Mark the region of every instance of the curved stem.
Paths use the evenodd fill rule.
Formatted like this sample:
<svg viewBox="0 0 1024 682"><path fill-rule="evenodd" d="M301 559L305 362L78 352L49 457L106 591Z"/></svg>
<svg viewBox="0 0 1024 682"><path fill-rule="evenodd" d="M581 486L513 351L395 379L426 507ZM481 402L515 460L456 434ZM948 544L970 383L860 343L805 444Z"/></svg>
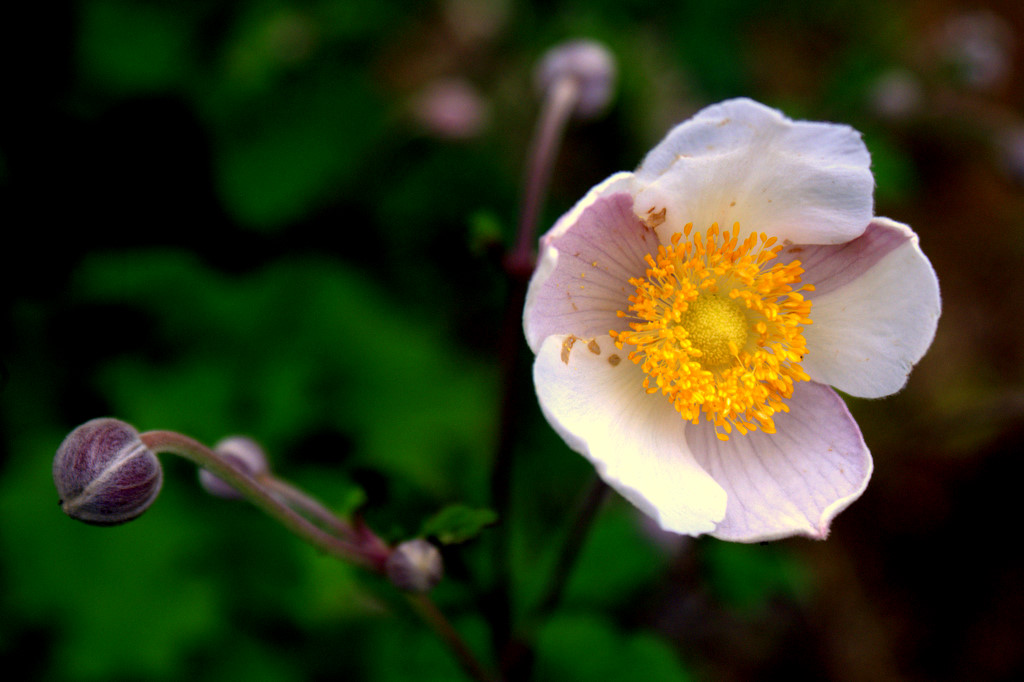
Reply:
<svg viewBox="0 0 1024 682"><path fill-rule="evenodd" d="M556 155L567 123L578 102L581 87L578 79L566 76L555 82L547 91L529 152L525 186L518 226L515 246L509 260L509 268L516 273L529 275L533 268L534 241L537 221L550 180Z"/></svg>
<svg viewBox="0 0 1024 682"><path fill-rule="evenodd" d="M341 536L350 541L356 541L357 533L351 524L333 513L317 500L288 482L269 474L263 474L256 478L260 484L273 495L279 497L293 508L305 513L310 518L320 523L327 529Z"/></svg>
<svg viewBox="0 0 1024 682"><path fill-rule="evenodd" d="M379 573L383 572L387 554L383 554L338 538L326 532L297 513L266 490L257 479L233 466L211 449L184 435L169 431L152 431L141 434L142 443L155 452L165 452L184 457L217 476L240 492L252 503L284 525L291 532L324 552Z"/></svg>
<svg viewBox="0 0 1024 682"><path fill-rule="evenodd" d="M492 674L485 670L476 657L462 638L429 597L422 594L407 594L406 596L410 604L422 619L430 625L456 655L463 669L470 677L478 682L495 682L496 678Z"/></svg>
<svg viewBox="0 0 1024 682"><path fill-rule="evenodd" d="M259 476L257 480L271 493L308 518L318 523L325 529L351 543L360 547L365 552L386 559L391 550L358 516L351 522L339 517L310 495L286 481L267 473Z"/></svg>
<svg viewBox="0 0 1024 682"><path fill-rule="evenodd" d="M255 478L234 466L211 449L184 435L169 431L150 431L140 435L144 444L155 453L163 452L181 456L204 468L236 489L255 505L280 522L290 531L326 553L383 575L391 549L367 527L360 522L354 527L331 513L326 507L294 486L268 474ZM492 682L493 678L487 673L444 615L427 595L408 595L418 614L451 649L467 673L480 682ZM330 534L296 512L290 505L294 505L346 539Z"/></svg>

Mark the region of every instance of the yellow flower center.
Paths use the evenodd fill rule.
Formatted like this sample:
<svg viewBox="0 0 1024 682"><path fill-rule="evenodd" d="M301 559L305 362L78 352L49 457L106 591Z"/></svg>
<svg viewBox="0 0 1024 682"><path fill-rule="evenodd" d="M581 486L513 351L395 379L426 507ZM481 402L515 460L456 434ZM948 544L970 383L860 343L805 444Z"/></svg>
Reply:
<svg viewBox="0 0 1024 682"><path fill-rule="evenodd" d="M673 234L670 246L659 246L657 254L646 255L648 267L645 277L628 280L637 290L629 299L628 312L618 311L619 317L630 318L630 331L610 331L618 347L635 346L628 357L646 373L643 384L648 393L663 393L683 417L696 425L701 414L715 425L717 437L726 441L733 428L743 434L759 428L766 433L775 433L773 414L787 411L794 383L810 379L799 365L807 351L801 328L810 323L811 303L800 292L813 290L813 286L800 284L803 271L799 261L771 264L781 248L774 237L753 233L739 244L737 223L732 234L720 231L714 223L703 237L688 224L682 233Z"/></svg>
<svg viewBox="0 0 1024 682"><path fill-rule="evenodd" d="M749 326L742 304L733 299L725 298L717 294L699 295L688 303L687 309L679 323L686 331L691 346L698 351L702 364L706 367L721 367L729 362L736 349L745 346L749 335Z"/></svg>

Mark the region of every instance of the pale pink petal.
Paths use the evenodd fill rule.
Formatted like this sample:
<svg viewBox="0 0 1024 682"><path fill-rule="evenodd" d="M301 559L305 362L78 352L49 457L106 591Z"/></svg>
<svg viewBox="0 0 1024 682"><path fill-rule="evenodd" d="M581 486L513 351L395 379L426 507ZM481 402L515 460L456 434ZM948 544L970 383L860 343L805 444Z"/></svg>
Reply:
<svg viewBox="0 0 1024 682"><path fill-rule="evenodd" d="M623 171L612 175L588 191L586 195L580 200L567 212L560 217L553 226L541 239L542 246L558 236L576 222L582 212L599 199L603 197L622 192L632 193L635 186L635 177L633 173Z"/></svg>
<svg viewBox="0 0 1024 682"><path fill-rule="evenodd" d="M858 132L847 126L827 123L792 121L773 109L747 99L737 99L710 106L678 126L649 154L635 174L637 183L635 211L640 217L666 210L664 223L658 229L663 241L691 221L700 232L716 221L725 230L739 221L741 232L762 232L795 243L829 244L846 242L860 235L872 218L874 180L869 168L871 160Z"/></svg>
<svg viewBox="0 0 1024 682"><path fill-rule="evenodd" d="M543 341L534 365L534 380L541 408L548 421L570 447L591 460L602 478L637 507L656 520L664 529L683 534L698 534L712 531L725 514L726 496L720 485L696 462L684 436L686 423L665 398L645 393L642 387L643 373L605 336L590 342L572 341L572 337L550 336Z"/></svg>
<svg viewBox="0 0 1024 682"><path fill-rule="evenodd" d="M872 459L855 422L841 399L827 386L810 382L796 384L793 396L789 401L790 411L775 416L776 434L753 432L745 436L734 433L727 442L719 441L706 421L687 430L687 441L697 460L728 493L726 516L710 534L724 540L755 542L796 535L822 539L827 535L831 519L863 493L872 472Z"/></svg>
<svg viewBox="0 0 1024 682"><path fill-rule="evenodd" d="M816 290L808 294L813 303L811 313L812 324L804 328L808 351L802 365L813 380L829 384L851 395L872 398L892 394L903 387L911 369L925 353L934 338L941 307L938 281L929 261L920 250L917 237L908 226L883 218L876 218L861 237L846 244L827 246L797 246L788 248L778 257L782 260L799 259L806 269L803 281L814 285Z"/></svg>
<svg viewBox="0 0 1024 682"><path fill-rule="evenodd" d="M572 334L581 338L592 338L627 328L625 321L616 315L617 311L629 309L628 297L635 288L628 283L629 278L643 276L646 270L644 256L657 249L657 236L634 215L632 198L628 193L619 192L597 197L574 215L573 221L563 221L542 240L541 262L530 283L524 313L524 328L529 345L536 352L545 337L554 334Z"/></svg>

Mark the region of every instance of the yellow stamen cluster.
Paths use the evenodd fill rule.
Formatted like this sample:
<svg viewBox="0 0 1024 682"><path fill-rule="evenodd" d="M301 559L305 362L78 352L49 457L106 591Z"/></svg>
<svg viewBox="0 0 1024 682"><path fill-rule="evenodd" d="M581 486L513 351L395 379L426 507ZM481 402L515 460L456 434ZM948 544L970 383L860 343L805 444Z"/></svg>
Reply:
<svg viewBox="0 0 1024 682"><path fill-rule="evenodd" d="M781 248L774 237L755 233L738 243L739 224L721 234L716 222L702 235L687 224L683 233L674 233L669 246L659 246L657 254L648 254L646 276L628 280L637 290L630 298L628 312L618 311L619 317L630 318L630 331L610 332L620 350L625 345L635 346L628 357L643 369L645 390L666 395L682 417L696 424L701 414L714 425L718 439L727 440L734 427L741 435L759 428L766 433L775 433L773 414L788 411L786 400L792 396L794 382L809 380L800 364L807 351L801 328L810 323L811 302L799 292L813 290L813 285L799 285L804 271L799 261L771 264Z"/></svg>

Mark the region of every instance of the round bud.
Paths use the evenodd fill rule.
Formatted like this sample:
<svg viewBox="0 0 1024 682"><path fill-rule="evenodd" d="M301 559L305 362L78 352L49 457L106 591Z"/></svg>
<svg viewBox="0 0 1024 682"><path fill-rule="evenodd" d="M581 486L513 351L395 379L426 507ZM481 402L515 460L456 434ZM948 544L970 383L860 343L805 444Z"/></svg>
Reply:
<svg viewBox="0 0 1024 682"><path fill-rule="evenodd" d="M162 470L156 455L144 445L137 431L127 423L114 419L103 418L92 420L78 427L68 435L58 449L53 464L53 478L60 497L60 503L65 513L78 520L95 525L116 525L132 520L142 514L158 495L162 484Z"/></svg>
<svg viewBox="0 0 1024 682"><path fill-rule="evenodd" d="M441 555L437 548L425 540L417 538L398 545L389 556L386 562L385 569L388 577L395 586L406 591L420 593L429 591L439 583L443 574L443 563Z"/></svg>
<svg viewBox="0 0 1024 682"><path fill-rule="evenodd" d="M484 100L468 81L457 79L443 79L429 84L416 98L413 103L413 114L419 124L429 133L443 139L454 140L470 139L480 134L487 122L487 104Z"/></svg>
<svg viewBox="0 0 1024 682"><path fill-rule="evenodd" d="M599 43L587 40L578 40L564 43L549 50L540 63L536 75L538 84L545 93L563 78L574 78L578 83L580 89L575 114L582 119L597 116L609 103L613 95L617 72L615 61L609 50Z"/></svg>
<svg viewBox="0 0 1024 682"><path fill-rule="evenodd" d="M260 445L250 438L242 436L232 436L221 441L214 447L216 454L236 468L251 476L256 477L269 471L269 465L265 454ZM200 484L209 494L228 499L243 499L244 496L217 476L204 469L199 469L199 476Z"/></svg>

